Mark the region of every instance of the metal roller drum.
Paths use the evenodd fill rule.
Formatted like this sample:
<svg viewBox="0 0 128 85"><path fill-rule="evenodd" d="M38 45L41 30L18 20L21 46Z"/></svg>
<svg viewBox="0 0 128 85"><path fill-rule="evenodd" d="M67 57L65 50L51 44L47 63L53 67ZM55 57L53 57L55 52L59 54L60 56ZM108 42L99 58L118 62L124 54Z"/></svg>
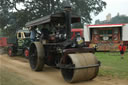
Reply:
<svg viewBox="0 0 128 85"><path fill-rule="evenodd" d="M90 67L93 65L97 65L98 63L98 62L95 56L93 55L95 54L89 53L77 53L75 54L68 54L67 58L68 56L68 58L65 64L66 64L68 65L73 64L75 69L67 69L63 68L62 67L61 72L64 78L67 82L73 82L86 81L91 80L97 76L99 68L99 66ZM84 68L79 68L82 67Z"/></svg>

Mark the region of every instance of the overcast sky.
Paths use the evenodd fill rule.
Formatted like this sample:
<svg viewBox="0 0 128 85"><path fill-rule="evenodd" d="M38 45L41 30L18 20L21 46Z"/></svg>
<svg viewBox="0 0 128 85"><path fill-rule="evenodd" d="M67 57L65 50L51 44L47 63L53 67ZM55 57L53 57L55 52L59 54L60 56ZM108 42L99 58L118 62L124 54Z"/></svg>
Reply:
<svg viewBox="0 0 128 85"><path fill-rule="evenodd" d="M120 15L124 14L122 15L127 15L128 17L128 0L102 0L105 1L107 4L106 9L105 9L98 15L93 17L93 19L92 23L96 22L95 21L95 20L100 19L101 20L105 20L106 19L106 15L109 13L111 13L111 15L112 17L117 15L118 11L120 14Z"/></svg>
<svg viewBox="0 0 128 85"><path fill-rule="evenodd" d="M112 18L113 17L117 15L117 13L120 13L120 15L124 14L122 15L127 15L128 17L128 0L102 0L105 1L107 3L106 10L105 8L102 12L101 11L99 15L91 17L93 18L92 22L94 25L95 21L95 20L100 19L101 21L106 19L106 15L108 15L108 13L111 13ZM17 7L20 9L25 7L21 6L24 4L20 4L21 5Z"/></svg>

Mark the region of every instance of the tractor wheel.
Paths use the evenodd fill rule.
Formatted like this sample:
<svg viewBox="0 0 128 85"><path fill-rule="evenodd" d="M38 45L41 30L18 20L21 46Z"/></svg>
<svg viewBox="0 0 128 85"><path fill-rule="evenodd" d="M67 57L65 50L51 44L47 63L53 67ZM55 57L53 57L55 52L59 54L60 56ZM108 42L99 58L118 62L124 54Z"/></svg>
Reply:
<svg viewBox="0 0 128 85"><path fill-rule="evenodd" d="M65 81L70 82L70 83L75 82L86 81L94 79L97 75L98 74L99 66L95 67L86 68L78 69L69 69L61 68L61 72ZM78 53L74 54L68 54L67 57L66 61L65 58L63 64L61 61L61 64L74 65L75 68L80 67L88 66L93 65L99 64L95 56L91 53Z"/></svg>
<svg viewBox="0 0 128 85"><path fill-rule="evenodd" d="M29 62L32 69L32 70L37 71L41 71L43 69L44 65L44 54L45 56L44 51L43 45L39 42L35 42L31 44L29 54Z"/></svg>
<svg viewBox="0 0 128 85"><path fill-rule="evenodd" d="M13 47L9 47L8 50L8 55L11 57L15 56L14 55L14 51Z"/></svg>
<svg viewBox="0 0 128 85"><path fill-rule="evenodd" d="M30 49L26 48L24 50L24 57L28 59L29 57L29 50Z"/></svg>

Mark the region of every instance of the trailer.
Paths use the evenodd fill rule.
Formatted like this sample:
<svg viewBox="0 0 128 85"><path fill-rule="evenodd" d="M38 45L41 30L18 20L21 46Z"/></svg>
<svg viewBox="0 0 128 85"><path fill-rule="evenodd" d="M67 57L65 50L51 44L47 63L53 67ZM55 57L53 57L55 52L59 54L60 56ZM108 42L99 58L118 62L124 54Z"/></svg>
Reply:
<svg viewBox="0 0 128 85"><path fill-rule="evenodd" d="M8 46L7 41L7 37L0 37L0 47L4 47Z"/></svg>
<svg viewBox="0 0 128 85"><path fill-rule="evenodd" d="M75 82L86 81L94 79L97 76L100 64L100 62L99 62L94 54L95 52L94 48L89 48L85 46L85 44L84 40L80 35L76 35L72 41L71 36L71 24L75 23L80 22L80 17L75 15L72 15L71 12L71 7L65 7L64 11L49 15L26 23L26 27L30 28L32 30L37 29L37 28L41 30L41 35L39 36L40 40L37 42L35 42L31 43L29 52L29 61L31 69L35 71L42 71L44 67L44 65L47 65L55 68L59 68L61 71L61 73L65 81L70 82Z"/></svg>
<svg viewBox="0 0 128 85"><path fill-rule="evenodd" d="M92 48L96 48L98 52L99 51L119 51L118 47L121 41L123 41L123 42L127 47L128 45L128 24L108 24L92 25L88 25L84 24L84 32L85 42L88 43L89 47Z"/></svg>

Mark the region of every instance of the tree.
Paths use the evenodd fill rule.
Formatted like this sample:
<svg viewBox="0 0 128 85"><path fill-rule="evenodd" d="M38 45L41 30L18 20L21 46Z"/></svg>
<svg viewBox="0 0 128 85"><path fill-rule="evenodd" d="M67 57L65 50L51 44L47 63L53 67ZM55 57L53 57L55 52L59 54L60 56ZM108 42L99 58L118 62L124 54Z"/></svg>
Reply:
<svg viewBox="0 0 128 85"><path fill-rule="evenodd" d="M45 16L49 14L59 12L57 11L62 11L64 2L65 0L1 0L0 3L0 19L2 20L0 24L0 28L4 29L6 27L8 29L12 29L12 28L16 29L20 29L25 26L25 23L32 20L39 18L43 16ZM69 1L72 7L72 13L81 16L82 20L82 22L90 23L92 19L91 16L92 14L96 15L100 13L103 9L104 7L105 9L106 3L104 1L100 0L69 0L71 1L67 0L68 2ZM22 4L24 5L24 9L18 9L18 4Z"/></svg>
<svg viewBox="0 0 128 85"><path fill-rule="evenodd" d="M98 15L103 9L106 5L106 3L104 1L100 0L71 0L71 3L73 8L73 12L76 13L76 12L79 13L79 14L82 18L83 22L90 23L91 23L92 17L91 19L91 14Z"/></svg>
<svg viewBox="0 0 128 85"><path fill-rule="evenodd" d="M100 20L98 18L96 21L95 19L95 24L100 24Z"/></svg>
<svg viewBox="0 0 128 85"><path fill-rule="evenodd" d="M122 15L118 15L114 17L110 20L110 22L108 23L113 24L117 24L124 23L128 23L128 16Z"/></svg>
<svg viewBox="0 0 128 85"><path fill-rule="evenodd" d="M116 16L112 17L110 21L105 21L107 20L102 21L98 20L95 21L95 24L115 24L128 23L128 16L124 15L119 15L119 12Z"/></svg>

